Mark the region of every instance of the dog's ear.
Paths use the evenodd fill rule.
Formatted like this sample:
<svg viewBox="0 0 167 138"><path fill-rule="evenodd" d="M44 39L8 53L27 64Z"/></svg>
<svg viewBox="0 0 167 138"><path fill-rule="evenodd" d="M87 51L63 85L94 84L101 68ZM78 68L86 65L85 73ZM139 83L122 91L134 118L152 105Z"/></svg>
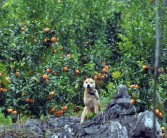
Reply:
<svg viewBox="0 0 167 138"><path fill-rule="evenodd" d="M91 76L91 77L94 81L94 76L92 75Z"/></svg>
<svg viewBox="0 0 167 138"><path fill-rule="evenodd" d="M85 74L85 76L83 76L83 80L87 79L88 78Z"/></svg>

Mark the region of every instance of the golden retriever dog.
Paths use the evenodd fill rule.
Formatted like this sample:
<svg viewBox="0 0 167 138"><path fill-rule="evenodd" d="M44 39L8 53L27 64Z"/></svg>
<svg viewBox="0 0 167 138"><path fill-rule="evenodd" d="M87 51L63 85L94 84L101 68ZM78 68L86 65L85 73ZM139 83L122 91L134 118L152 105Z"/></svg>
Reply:
<svg viewBox="0 0 167 138"><path fill-rule="evenodd" d="M85 89L84 94L84 104L85 106L81 116L81 123L85 122L86 120L86 118L87 114L92 113L96 113L96 115L99 111L100 107L100 103L99 94L97 90L95 88L95 80L91 78L87 78L84 82L83 85Z"/></svg>

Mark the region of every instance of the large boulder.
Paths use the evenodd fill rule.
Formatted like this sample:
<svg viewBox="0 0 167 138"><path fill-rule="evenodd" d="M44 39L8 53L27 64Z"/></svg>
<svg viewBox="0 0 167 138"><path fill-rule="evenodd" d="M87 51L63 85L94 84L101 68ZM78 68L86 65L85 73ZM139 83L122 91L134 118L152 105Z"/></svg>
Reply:
<svg viewBox="0 0 167 138"><path fill-rule="evenodd" d="M154 116L153 111L148 111L142 112L137 115L135 107L130 102L130 97L128 94L126 86L120 85L118 88L117 92L114 97L108 105L105 110L97 115L92 119L80 124L80 118L72 117L49 118L48 120L41 121L34 119L29 119L22 125L18 124L14 124L10 129L2 127L0 129L0 137L9 138L16 138L20 137L25 138L53 138L94 138L92 137L101 138L152 138L157 137L155 138L160 138L162 133L160 127L158 120L156 118L156 125L154 130L153 120Z"/></svg>

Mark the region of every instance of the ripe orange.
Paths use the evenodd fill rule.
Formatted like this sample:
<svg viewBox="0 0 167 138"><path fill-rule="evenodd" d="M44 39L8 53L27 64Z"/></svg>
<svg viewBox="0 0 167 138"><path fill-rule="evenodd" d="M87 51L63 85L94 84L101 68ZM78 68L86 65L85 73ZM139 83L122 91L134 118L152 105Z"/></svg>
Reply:
<svg viewBox="0 0 167 138"><path fill-rule="evenodd" d="M77 75L81 73L80 72L79 70L75 70L75 74Z"/></svg>
<svg viewBox="0 0 167 138"><path fill-rule="evenodd" d="M3 92L7 92L8 90L9 89L3 88Z"/></svg>
<svg viewBox="0 0 167 138"><path fill-rule="evenodd" d="M109 66L104 66L104 67L107 71L109 68Z"/></svg>
<svg viewBox="0 0 167 138"><path fill-rule="evenodd" d="M158 117L158 114L161 112L157 109L155 109L155 113Z"/></svg>
<svg viewBox="0 0 167 138"><path fill-rule="evenodd" d="M68 71L68 67L64 67L63 70L65 72L67 72Z"/></svg>
<svg viewBox="0 0 167 138"><path fill-rule="evenodd" d="M105 68L103 68L102 72L104 73L108 73L108 70Z"/></svg>
<svg viewBox="0 0 167 138"><path fill-rule="evenodd" d="M20 73L17 71L15 74L16 77L19 77Z"/></svg>
<svg viewBox="0 0 167 138"><path fill-rule="evenodd" d="M47 68L46 71L48 73L52 72L51 71L51 69Z"/></svg>
<svg viewBox="0 0 167 138"><path fill-rule="evenodd" d="M105 76L103 74L101 77L102 80L105 80Z"/></svg>
<svg viewBox="0 0 167 138"><path fill-rule="evenodd" d="M45 44L46 42L47 44L48 40L46 37L43 41L44 41Z"/></svg>
<svg viewBox="0 0 167 138"><path fill-rule="evenodd" d="M165 132L165 127L161 127L162 134L163 133Z"/></svg>
<svg viewBox="0 0 167 138"><path fill-rule="evenodd" d="M17 111L15 109L12 113L12 114L17 115Z"/></svg>
<svg viewBox="0 0 167 138"><path fill-rule="evenodd" d="M53 50L52 53L55 54L56 54L56 50Z"/></svg>
<svg viewBox="0 0 167 138"><path fill-rule="evenodd" d="M49 94L50 96L54 96L55 94L54 90L53 92L52 90Z"/></svg>
<svg viewBox="0 0 167 138"><path fill-rule="evenodd" d="M8 109L7 110L8 113L12 113L13 111L14 110L10 108Z"/></svg>
<svg viewBox="0 0 167 138"><path fill-rule="evenodd" d="M54 113L56 111L54 107L52 108L47 112L51 113Z"/></svg>
<svg viewBox="0 0 167 138"><path fill-rule="evenodd" d="M50 29L49 28L45 28L44 31L46 33L48 33Z"/></svg>
<svg viewBox="0 0 167 138"><path fill-rule="evenodd" d="M143 70L148 70L148 66L147 65L143 65Z"/></svg>
<svg viewBox="0 0 167 138"><path fill-rule="evenodd" d="M94 77L94 80L98 80L98 76L96 74Z"/></svg>
<svg viewBox="0 0 167 138"><path fill-rule="evenodd" d="M133 99L130 100L131 104L133 104L133 105L137 102Z"/></svg>
<svg viewBox="0 0 167 138"><path fill-rule="evenodd" d="M138 89L140 87L137 85L135 85L135 88Z"/></svg>
<svg viewBox="0 0 167 138"><path fill-rule="evenodd" d="M49 78L48 77L45 73L42 78L45 80Z"/></svg>
<svg viewBox="0 0 167 138"><path fill-rule="evenodd" d="M60 111L57 111L53 114L55 114L55 116L59 117L63 115L63 111L61 109Z"/></svg>
<svg viewBox="0 0 167 138"><path fill-rule="evenodd" d="M67 54L66 56L67 58L71 58L71 54Z"/></svg>
<svg viewBox="0 0 167 138"><path fill-rule="evenodd" d="M68 109L67 106L63 106L62 109L62 111L66 111Z"/></svg>
<svg viewBox="0 0 167 138"><path fill-rule="evenodd" d="M98 73L99 78L101 76L103 75L100 73Z"/></svg>
<svg viewBox="0 0 167 138"><path fill-rule="evenodd" d="M25 31L25 28L23 27L20 28L21 31Z"/></svg>
<svg viewBox="0 0 167 138"><path fill-rule="evenodd" d="M52 43L55 43L57 41L56 37L52 37L51 40Z"/></svg>
<svg viewBox="0 0 167 138"><path fill-rule="evenodd" d="M0 88L0 92L3 92L3 88Z"/></svg>
<svg viewBox="0 0 167 138"><path fill-rule="evenodd" d="M135 85L131 84L133 85L130 85L130 88L135 88Z"/></svg>
<svg viewBox="0 0 167 138"><path fill-rule="evenodd" d="M30 98L26 98L26 100L24 100L28 103L31 103L31 99Z"/></svg>
<svg viewBox="0 0 167 138"><path fill-rule="evenodd" d="M162 112L159 112L158 117L160 118L164 117L163 116Z"/></svg>

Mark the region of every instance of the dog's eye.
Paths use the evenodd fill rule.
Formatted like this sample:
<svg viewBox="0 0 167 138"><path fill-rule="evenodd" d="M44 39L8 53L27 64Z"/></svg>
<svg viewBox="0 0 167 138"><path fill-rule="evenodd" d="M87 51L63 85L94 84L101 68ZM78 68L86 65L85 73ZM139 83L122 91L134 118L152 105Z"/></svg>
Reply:
<svg viewBox="0 0 167 138"><path fill-rule="evenodd" d="M87 83L89 82L84 82Z"/></svg>
<svg viewBox="0 0 167 138"><path fill-rule="evenodd" d="M92 83L94 82L89 82Z"/></svg>

